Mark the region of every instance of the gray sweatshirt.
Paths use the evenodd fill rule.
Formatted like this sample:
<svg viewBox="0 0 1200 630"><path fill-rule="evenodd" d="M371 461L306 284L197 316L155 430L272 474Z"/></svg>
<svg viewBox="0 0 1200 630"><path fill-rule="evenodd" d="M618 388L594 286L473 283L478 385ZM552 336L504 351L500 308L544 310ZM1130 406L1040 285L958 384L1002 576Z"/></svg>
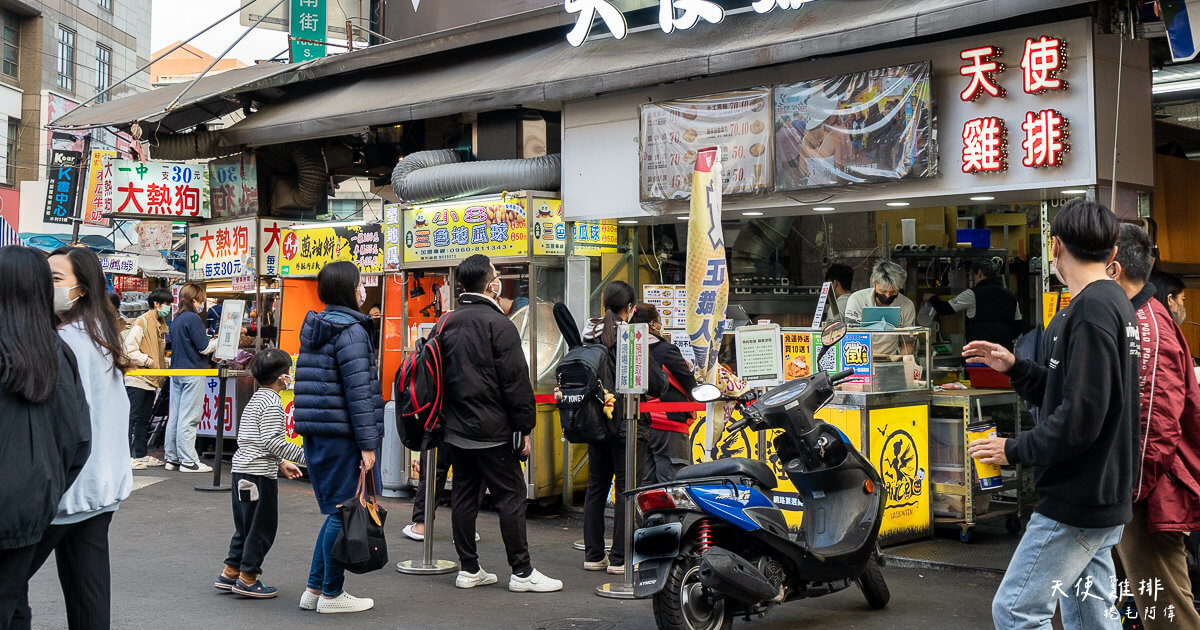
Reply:
<svg viewBox="0 0 1200 630"><path fill-rule="evenodd" d="M76 322L60 328L59 335L76 355L80 378L88 405L92 435L91 454L76 480L60 500L57 513L51 524L60 525L80 522L98 514L117 510L120 501L129 496L133 484L128 438L129 402L121 373L114 365L113 358L92 341L81 323Z"/></svg>

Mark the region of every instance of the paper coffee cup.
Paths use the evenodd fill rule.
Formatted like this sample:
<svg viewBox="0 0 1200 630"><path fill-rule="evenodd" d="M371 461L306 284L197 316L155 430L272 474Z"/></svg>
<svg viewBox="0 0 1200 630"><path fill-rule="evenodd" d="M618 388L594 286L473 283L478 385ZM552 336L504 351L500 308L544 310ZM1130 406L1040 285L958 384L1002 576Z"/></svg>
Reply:
<svg viewBox="0 0 1200 630"><path fill-rule="evenodd" d="M986 490L998 488L1002 485L1001 469L1000 465L981 462L978 458L974 458L974 465L981 489ZM979 439L996 437L996 425L991 423L973 424L967 427L967 444Z"/></svg>

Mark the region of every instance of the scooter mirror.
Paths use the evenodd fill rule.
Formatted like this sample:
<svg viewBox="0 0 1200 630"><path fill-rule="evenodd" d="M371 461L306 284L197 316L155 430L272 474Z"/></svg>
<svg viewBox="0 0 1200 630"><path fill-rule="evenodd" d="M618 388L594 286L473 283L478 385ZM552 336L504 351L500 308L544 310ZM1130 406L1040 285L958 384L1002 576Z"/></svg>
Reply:
<svg viewBox="0 0 1200 630"><path fill-rule="evenodd" d="M847 329L846 325L841 322L834 322L827 325L823 328L821 340L823 346L831 346L835 345L842 340L846 333Z"/></svg>
<svg viewBox="0 0 1200 630"><path fill-rule="evenodd" d="M721 399L721 390L717 386L706 383L695 386L691 393L694 401L705 403L713 402Z"/></svg>

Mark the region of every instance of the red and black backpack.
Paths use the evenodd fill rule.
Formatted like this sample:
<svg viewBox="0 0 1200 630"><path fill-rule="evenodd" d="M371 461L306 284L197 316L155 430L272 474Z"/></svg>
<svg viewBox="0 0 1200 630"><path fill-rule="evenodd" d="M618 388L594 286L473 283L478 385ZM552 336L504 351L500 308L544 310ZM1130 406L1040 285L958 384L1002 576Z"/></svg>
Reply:
<svg viewBox="0 0 1200 630"><path fill-rule="evenodd" d="M397 408L396 421L401 441L409 450L422 451L440 446L445 436L445 427L441 420L443 400L443 370L444 366L441 334L451 313L446 313L440 318L431 334L426 338L418 339L413 350L402 362L394 383L394 398Z"/></svg>

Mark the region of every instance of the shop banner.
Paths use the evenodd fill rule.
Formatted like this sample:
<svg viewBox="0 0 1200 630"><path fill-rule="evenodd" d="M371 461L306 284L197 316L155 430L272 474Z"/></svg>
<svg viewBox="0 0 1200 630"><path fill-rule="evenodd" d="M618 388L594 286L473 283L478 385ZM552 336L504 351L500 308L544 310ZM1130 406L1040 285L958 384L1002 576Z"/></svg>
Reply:
<svg viewBox="0 0 1200 630"><path fill-rule="evenodd" d="M254 290L256 282L255 276L251 275L241 275L233 278L231 284L231 289L236 292L246 292Z"/></svg>
<svg viewBox="0 0 1200 630"><path fill-rule="evenodd" d="M144 162L117 158L106 161L112 168L106 168L106 178L109 172L112 180L111 197L101 203L114 215L165 216L186 219L205 219L211 217L208 171L204 165L169 162L150 161Z"/></svg>
<svg viewBox="0 0 1200 630"><path fill-rule="evenodd" d="M104 205L104 202L111 203L111 179L106 178L105 159L111 160L117 156L116 151L106 150L91 150L84 197L84 206L83 219L85 224L107 227L110 221L104 215L112 209ZM108 190L110 194L106 198L104 190Z"/></svg>
<svg viewBox="0 0 1200 630"><path fill-rule="evenodd" d="M338 261L348 261L354 263L363 274L378 274L382 272L382 259L381 252L382 230L380 223L363 225L311 226L283 229L282 234L280 276L287 277L314 276L328 263Z"/></svg>
<svg viewBox="0 0 1200 630"><path fill-rule="evenodd" d="M253 270L254 245L253 240L256 228L256 219L243 219L237 221L188 226L188 279L202 281L237 277Z"/></svg>
<svg viewBox="0 0 1200 630"><path fill-rule="evenodd" d="M719 144L722 151L722 193L727 194L749 193L769 190L772 186L771 151L772 138L771 127L770 88L764 87L679 100L646 104L639 107L641 130L640 149L641 200L656 201L688 198L692 182L692 169L700 148Z"/></svg>
<svg viewBox="0 0 1200 630"><path fill-rule="evenodd" d="M56 149L52 151L50 164L47 169L47 191L43 222L70 225L76 216L77 197L79 189L79 180L82 175L82 152Z"/></svg>
<svg viewBox="0 0 1200 630"><path fill-rule="evenodd" d="M724 329L729 287L721 220L722 190L717 184L721 177L720 148L711 147L701 149L698 155L692 180L692 192L687 250L686 283L686 313L687 329L696 358L696 368L702 380L713 384L717 383L717 361Z"/></svg>
<svg viewBox="0 0 1200 630"><path fill-rule="evenodd" d="M562 218L562 202L557 199L532 198L531 203L530 220L534 243L534 255L565 255L566 235L566 226ZM598 256L604 251L615 251L617 243L617 224L611 222L579 222L575 224L572 238L573 254L580 255Z"/></svg>
<svg viewBox="0 0 1200 630"><path fill-rule="evenodd" d="M239 155L213 160L208 163L212 218L228 218L250 216L256 216L259 212L259 200L257 174L254 155L239 154Z"/></svg>
<svg viewBox="0 0 1200 630"><path fill-rule="evenodd" d="M114 277L112 282L114 291L123 294L126 292L149 292L149 280L143 277L118 275Z"/></svg>
<svg viewBox="0 0 1200 630"><path fill-rule="evenodd" d="M215 437L217 424L219 381L218 377L205 377L205 386L201 420L196 434L202 437ZM225 408L224 426L223 435L228 438L236 438L237 429L236 378L228 380L223 404Z"/></svg>
<svg viewBox="0 0 1200 630"><path fill-rule="evenodd" d="M774 169L776 190L790 190L933 177L937 171L931 104L931 63L926 61L778 86L774 90Z"/></svg>
<svg viewBox="0 0 1200 630"><path fill-rule="evenodd" d="M258 238L256 256L259 276L271 277L280 275L281 246L283 237L283 232L286 228L301 223L290 220L279 220L265 217L259 219Z"/></svg>
<svg viewBox="0 0 1200 630"><path fill-rule="evenodd" d="M99 260L104 273L128 275L135 275L139 272L138 260L138 256L131 254L121 254L105 254L99 256Z"/></svg>
<svg viewBox="0 0 1200 630"><path fill-rule="evenodd" d="M813 339L815 335L805 332L786 332L782 335L784 367L784 379L788 381L807 377L812 374L812 363L814 359L813 348Z"/></svg>
<svg viewBox="0 0 1200 630"><path fill-rule="evenodd" d="M402 219L402 208L400 204L384 204L383 211L384 271L398 271L400 267L402 250L402 242L401 233L403 228Z"/></svg>
<svg viewBox="0 0 1200 630"><path fill-rule="evenodd" d="M172 249L172 223L164 221L139 221L135 230L138 236L138 243L142 248L159 251Z"/></svg>
<svg viewBox="0 0 1200 630"><path fill-rule="evenodd" d="M841 343L840 351L843 366L854 371L854 375L845 381L852 383L870 384L872 380L871 366L872 358L871 333L847 333Z"/></svg>
<svg viewBox="0 0 1200 630"><path fill-rule="evenodd" d="M524 256L528 254L527 216L524 198L505 199L497 198L492 200L477 200L425 206L414 206L403 213L405 262L456 260L475 254L485 254L491 257Z"/></svg>

